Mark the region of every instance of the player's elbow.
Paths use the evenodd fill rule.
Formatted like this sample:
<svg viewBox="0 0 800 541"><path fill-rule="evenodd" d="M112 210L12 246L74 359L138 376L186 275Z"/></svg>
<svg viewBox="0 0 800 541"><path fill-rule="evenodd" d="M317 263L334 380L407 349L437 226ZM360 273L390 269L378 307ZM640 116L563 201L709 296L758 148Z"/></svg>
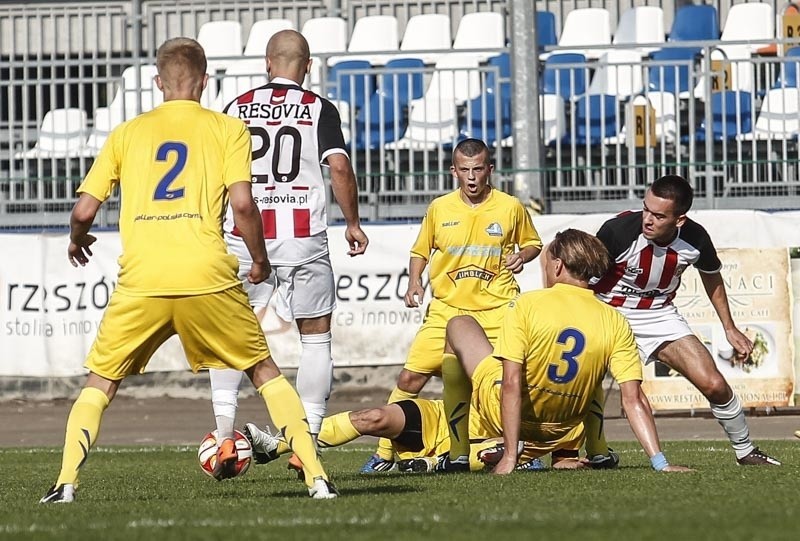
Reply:
<svg viewBox="0 0 800 541"><path fill-rule="evenodd" d="M254 211L257 212L257 208L251 197L240 197L238 198L231 198L230 203L231 209L235 217L249 216L253 214Z"/></svg>

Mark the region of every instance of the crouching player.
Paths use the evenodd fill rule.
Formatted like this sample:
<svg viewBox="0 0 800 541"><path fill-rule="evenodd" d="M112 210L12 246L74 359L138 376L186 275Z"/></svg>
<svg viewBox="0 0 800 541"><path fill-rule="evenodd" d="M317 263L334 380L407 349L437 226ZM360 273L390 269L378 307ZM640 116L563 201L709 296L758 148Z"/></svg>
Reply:
<svg viewBox="0 0 800 541"><path fill-rule="evenodd" d="M468 429L473 417L477 417L481 431L490 436L502 437L505 451L493 471L499 474L511 473L517 465L519 441L537 441L537 453L544 454L574 439L589 411L594 392L609 369L620 385L622 404L634 433L657 471L691 471L686 467L670 465L661 450L652 413L641 392L642 369L632 332L626 320L612 308L597 300L588 286L590 278L602 276L610 264L610 257L604 246L596 237L574 229L559 232L544 253L546 289L524 293L509 305L498 341L493 349L480 326L469 316L455 317L448 323L446 353L443 366L445 412L450 433L450 452L437 466L438 471L468 471L470 447Z"/></svg>

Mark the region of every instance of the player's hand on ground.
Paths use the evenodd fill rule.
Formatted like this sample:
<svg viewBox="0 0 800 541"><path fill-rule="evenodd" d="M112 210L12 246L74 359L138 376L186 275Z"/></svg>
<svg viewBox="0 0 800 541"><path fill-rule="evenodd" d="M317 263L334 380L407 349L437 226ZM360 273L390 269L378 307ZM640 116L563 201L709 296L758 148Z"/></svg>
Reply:
<svg viewBox="0 0 800 541"><path fill-rule="evenodd" d="M409 283L408 289L404 297L405 306L409 308L415 308L420 306L422 302L424 294L424 288L420 284L416 283Z"/></svg>
<svg viewBox="0 0 800 541"><path fill-rule="evenodd" d="M518 273L523 270L524 262L522 256L518 252L507 255L505 259L505 267L513 273Z"/></svg>
<svg viewBox="0 0 800 541"><path fill-rule="evenodd" d="M694 472L695 470L687 467L679 465L669 465L660 471L671 473L679 473Z"/></svg>
<svg viewBox="0 0 800 541"><path fill-rule="evenodd" d="M89 247L97 240L96 237L90 234L87 234L75 239L71 239L68 249L68 258L73 267L85 266L89 259L93 254Z"/></svg>
<svg viewBox="0 0 800 541"><path fill-rule="evenodd" d="M369 242L368 238L358 224L354 226L349 226L346 228L345 235L347 241L350 248L348 255L352 257L365 253Z"/></svg>
<svg viewBox="0 0 800 541"><path fill-rule="evenodd" d="M753 342L736 327L733 327L725 331L727 340L735 350L735 355L741 359L747 359L751 354L753 350Z"/></svg>
<svg viewBox="0 0 800 541"><path fill-rule="evenodd" d="M588 460L584 458L580 459L570 458L562 458L562 459L553 461L552 466L553 470L568 470L589 469Z"/></svg>
<svg viewBox="0 0 800 541"><path fill-rule="evenodd" d="M492 471L493 474L502 475L506 475L512 473L515 469L517 461L516 458L506 458L506 454L499 460L495 466Z"/></svg>
<svg viewBox="0 0 800 541"><path fill-rule="evenodd" d="M268 260L265 264L254 262L252 264L247 278L250 283L255 284L261 283L267 279L270 276L272 268Z"/></svg>

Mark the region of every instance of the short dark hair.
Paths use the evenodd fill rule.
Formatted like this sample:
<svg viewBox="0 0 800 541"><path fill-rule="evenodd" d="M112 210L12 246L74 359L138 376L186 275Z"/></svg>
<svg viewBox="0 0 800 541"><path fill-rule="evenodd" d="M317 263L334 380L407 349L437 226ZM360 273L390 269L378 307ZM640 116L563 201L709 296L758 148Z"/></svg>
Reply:
<svg viewBox="0 0 800 541"><path fill-rule="evenodd" d="M489 150L486 144L481 140L474 138L467 138L458 143L453 150L453 155L459 153L467 157L473 157L485 152L489 155Z"/></svg>
<svg viewBox="0 0 800 541"><path fill-rule="evenodd" d="M608 251L603 243L596 237L588 233L575 229L567 229L556 234L554 240L548 245L547 250L552 257L560 259L567 270L573 277L588 283L593 278L601 278L611 266L611 259Z"/></svg>
<svg viewBox="0 0 800 541"><path fill-rule="evenodd" d="M686 179L678 175L665 175L654 181L649 188L652 194L657 197L673 201L678 215L683 215L687 213L691 207L693 202L693 188Z"/></svg>

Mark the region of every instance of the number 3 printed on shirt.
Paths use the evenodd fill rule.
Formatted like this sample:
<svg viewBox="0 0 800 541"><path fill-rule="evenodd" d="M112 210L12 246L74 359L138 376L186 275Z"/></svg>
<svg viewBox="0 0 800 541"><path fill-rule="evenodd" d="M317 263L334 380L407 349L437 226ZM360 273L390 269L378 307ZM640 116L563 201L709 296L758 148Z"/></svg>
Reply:
<svg viewBox="0 0 800 541"><path fill-rule="evenodd" d="M175 163L163 177L159 182L154 193L153 200L172 200L184 197L185 188L181 188L173 190L169 189L170 184L175 180L185 167L186 163L188 150L186 144L179 142L165 142L158 148L156 156L156 161L162 162L167 160L170 153L174 152L177 156Z"/></svg>
<svg viewBox="0 0 800 541"><path fill-rule="evenodd" d="M571 381L576 377L578 370L578 362L576 357L582 353L585 347L585 337L578 329L567 328L560 333L557 339L557 343L571 348L563 351L560 358L563 363L551 363L548 368L548 378L555 383L565 384ZM560 375L559 372L563 367L566 362L566 372Z"/></svg>

